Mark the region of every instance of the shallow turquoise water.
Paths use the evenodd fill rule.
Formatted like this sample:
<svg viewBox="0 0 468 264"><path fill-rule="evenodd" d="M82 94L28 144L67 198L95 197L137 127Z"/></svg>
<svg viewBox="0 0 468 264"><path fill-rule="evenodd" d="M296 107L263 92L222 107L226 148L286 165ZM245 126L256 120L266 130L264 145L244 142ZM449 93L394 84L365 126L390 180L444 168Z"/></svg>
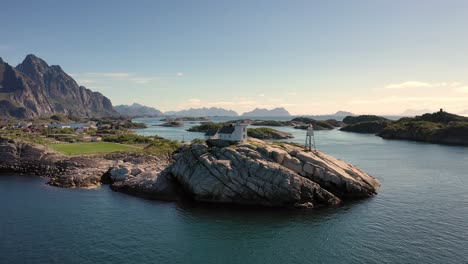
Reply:
<svg viewBox="0 0 468 264"><path fill-rule="evenodd" d="M336 208L317 211L311 210L260 210L231 208L220 206L210 207L145 200L110 191L107 187L96 190L70 190L47 186L40 177L0 175L0 263L468 263L468 148L427 144L405 141L389 141L373 136L335 131L317 131L317 145L321 150L358 166L379 179L383 186L378 195L373 198Z"/></svg>

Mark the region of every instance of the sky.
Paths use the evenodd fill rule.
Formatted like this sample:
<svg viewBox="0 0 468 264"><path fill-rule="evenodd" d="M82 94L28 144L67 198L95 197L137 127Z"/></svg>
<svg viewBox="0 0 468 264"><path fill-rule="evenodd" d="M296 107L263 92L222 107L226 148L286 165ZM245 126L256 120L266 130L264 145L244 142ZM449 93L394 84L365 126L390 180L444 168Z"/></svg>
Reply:
<svg viewBox="0 0 468 264"><path fill-rule="evenodd" d="M1 3L0 58L12 65L20 63L27 54L35 54L51 65L58 64L81 85L102 93L111 99L114 105L138 103L165 111L204 107L221 107L243 113L257 107L264 108L284 107L293 114L327 114L342 110L363 114L399 114L408 109L422 109L434 111L440 108L456 113L468 110L468 0L438 0L395 0L311 1L291 0L281 1L271 0L155 1L107 1L103 0L59 1L32 1L14 0Z"/></svg>

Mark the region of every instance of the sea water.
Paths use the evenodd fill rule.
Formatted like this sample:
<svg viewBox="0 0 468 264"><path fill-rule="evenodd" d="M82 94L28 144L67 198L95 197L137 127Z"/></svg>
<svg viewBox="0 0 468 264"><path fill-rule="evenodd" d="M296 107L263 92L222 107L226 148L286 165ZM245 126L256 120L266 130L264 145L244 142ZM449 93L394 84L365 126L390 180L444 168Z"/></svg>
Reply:
<svg viewBox="0 0 468 264"><path fill-rule="evenodd" d="M333 131L316 131L316 144L320 150L353 164L379 179L383 186L377 196L357 202L348 203L341 207L319 210L293 210L236 208L224 206L211 206L146 200L115 192L104 186L96 190L64 189L47 186L44 179L30 176L0 175L0 263L468 263L468 147L447 146L406 141L383 140L377 136ZM182 128L150 127L139 132L146 135L155 134L175 139L183 135L189 141L196 134L183 131L194 123ZM295 133L295 141L303 143L305 131L289 128L279 129ZM161 122L154 119L147 124Z"/></svg>

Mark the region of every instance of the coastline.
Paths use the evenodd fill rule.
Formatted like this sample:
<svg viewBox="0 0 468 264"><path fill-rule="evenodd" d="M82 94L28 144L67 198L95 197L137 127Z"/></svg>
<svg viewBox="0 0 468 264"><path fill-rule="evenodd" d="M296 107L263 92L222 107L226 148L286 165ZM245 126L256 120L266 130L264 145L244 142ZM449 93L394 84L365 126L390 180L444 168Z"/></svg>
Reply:
<svg viewBox="0 0 468 264"><path fill-rule="evenodd" d="M205 144L185 145L171 156L134 153L125 153L96 156L66 156L39 145L16 140L0 138L0 151L5 154L0 159L0 172L21 173L49 178L47 184L58 187L71 188L98 188L102 185L109 184L112 190L152 199L170 201L176 201L184 197L201 202L277 207L311 208L325 206L335 206L347 200L357 199L374 196L381 185L376 179L350 165L319 152L307 154L294 145L266 143L257 139L234 147L210 148Z"/></svg>

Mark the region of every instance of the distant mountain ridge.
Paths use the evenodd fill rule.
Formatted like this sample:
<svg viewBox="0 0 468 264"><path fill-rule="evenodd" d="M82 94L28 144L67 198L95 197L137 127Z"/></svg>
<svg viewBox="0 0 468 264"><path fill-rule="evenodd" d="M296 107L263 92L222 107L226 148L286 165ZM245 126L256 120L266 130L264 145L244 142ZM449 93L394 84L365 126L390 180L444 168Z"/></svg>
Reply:
<svg viewBox="0 0 468 264"><path fill-rule="evenodd" d="M238 113L232 110L228 110L221 108L213 107L209 108L203 107L205 108L191 108L187 110L175 111L169 111L164 113L164 115L169 116L173 115L173 116L194 117L198 117L219 116L238 116Z"/></svg>
<svg viewBox="0 0 468 264"><path fill-rule="evenodd" d="M28 118L32 118L40 116L48 116L56 114L62 114L73 115L83 117L97 117L119 115L114 109L110 100L100 93L92 91L82 86L79 86L74 79L64 72L60 66L56 65L49 66L45 61L30 53L19 66L13 67L6 63L0 58L0 117Z"/></svg>
<svg viewBox="0 0 468 264"><path fill-rule="evenodd" d="M256 117L254 116L261 117L284 117L291 116L289 112L284 108L282 107L278 107L280 108L275 108L270 110L266 109L255 108L254 110L247 112L243 113L242 116L251 116Z"/></svg>
<svg viewBox="0 0 468 264"><path fill-rule="evenodd" d="M351 112L343 111L337 111L336 113L331 116L338 116L343 117L350 116L354 116L356 115Z"/></svg>
<svg viewBox="0 0 468 264"><path fill-rule="evenodd" d="M114 109L121 114L124 115L132 117L141 116L162 116L163 114L161 111L152 107L145 106L137 103L133 103L132 105L120 105L114 106Z"/></svg>

